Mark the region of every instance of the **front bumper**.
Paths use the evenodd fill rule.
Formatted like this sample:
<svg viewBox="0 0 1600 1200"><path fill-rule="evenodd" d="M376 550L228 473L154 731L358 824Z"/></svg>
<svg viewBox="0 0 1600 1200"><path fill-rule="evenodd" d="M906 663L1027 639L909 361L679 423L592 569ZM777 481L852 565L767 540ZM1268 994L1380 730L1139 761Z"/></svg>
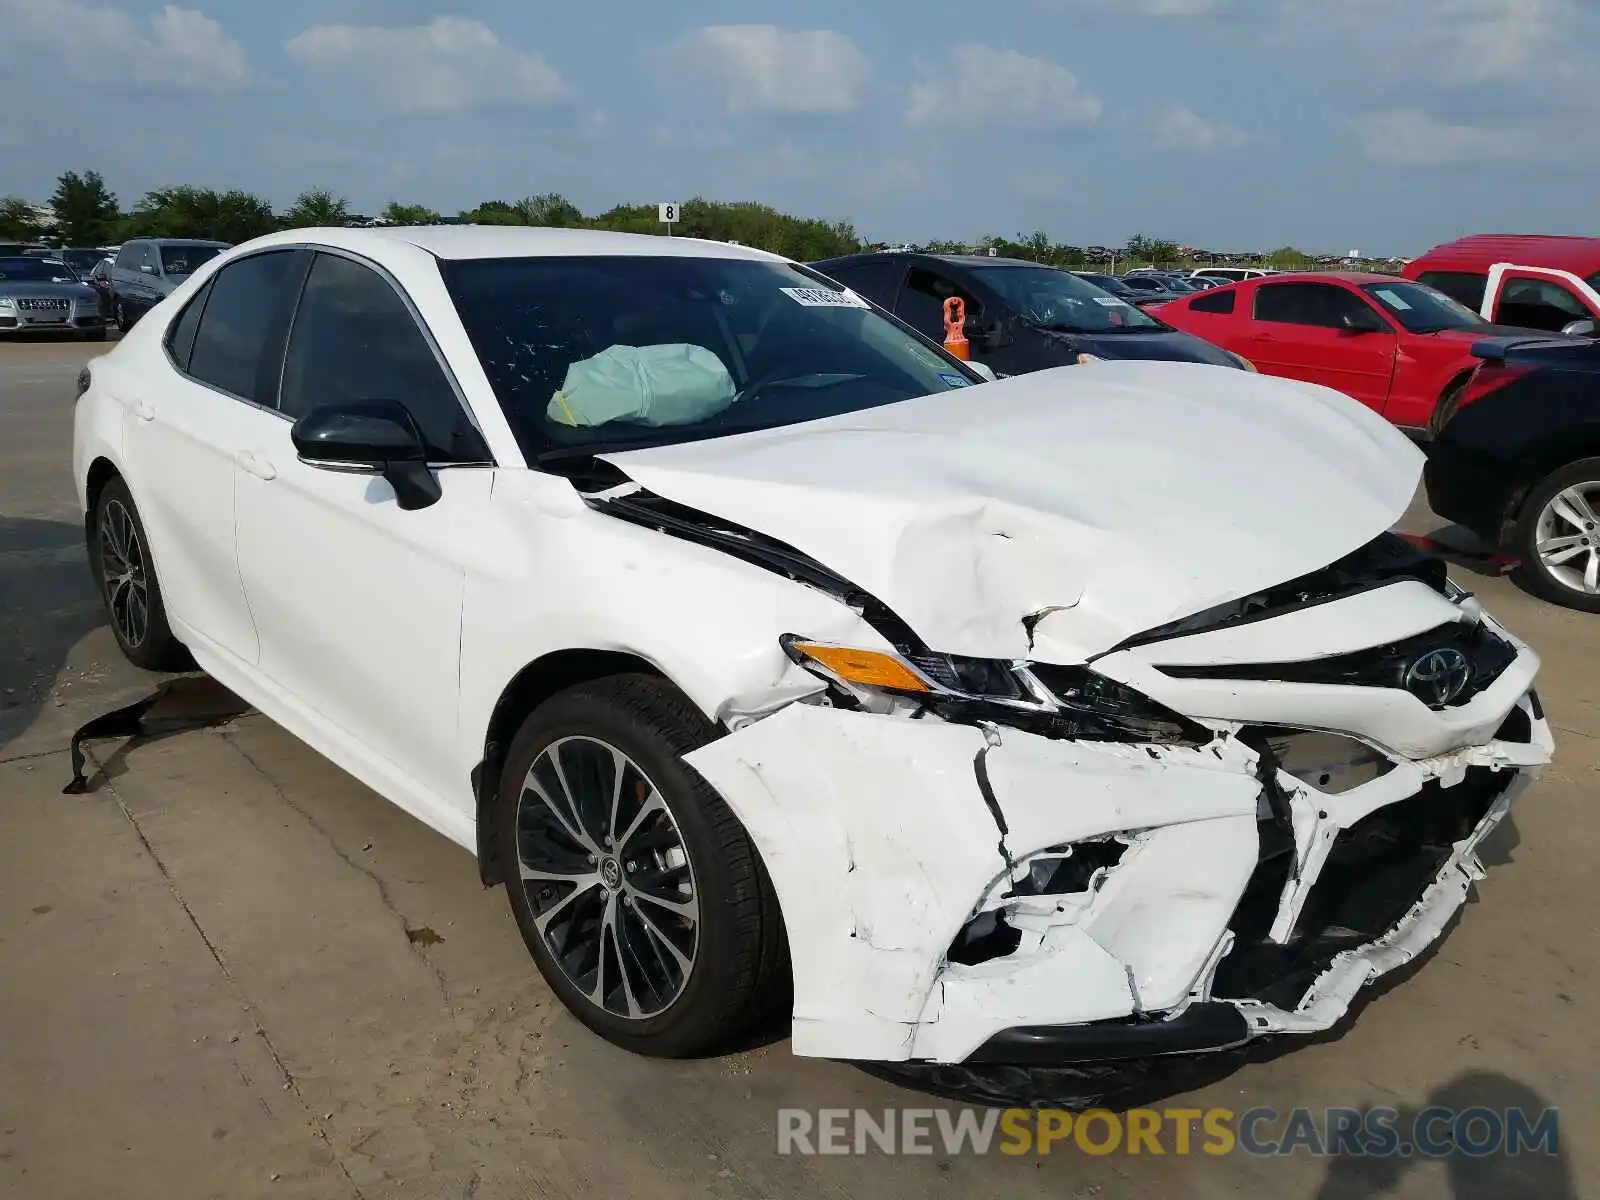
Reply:
<svg viewBox="0 0 1600 1200"><path fill-rule="evenodd" d="M106 317L97 307L93 312L75 308L63 311L57 310L40 312L12 309L0 310L0 338L54 332L90 332L106 328Z"/></svg>
<svg viewBox="0 0 1600 1200"><path fill-rule="evenodd" d="M1075 1062L1222 1049L1265 1034L1311 1033L1336 1025L1362 987L1415 956L1437 939L1483 870L1475 851L1552 753L1550 730L1527 687L1538 662L1524 647L1516 663L1462 715L1420 709L1410 739L1431 716L1453 748L1413 758L1389 750L1383 775L1335 794L1269 768L1235 726L1203 749L1059 741L1022 733L795 704L693 753L687 759L725 798L752 835L781 900L794 964L793 1049L799 1055L901 1063ZM1461 817L1460 837L1428 828L1402 895L1366 912L1370 933L1355 943L1320 910L1320 895L1350 870L1344 851L1383 823L1427 809ZM1077 893L1019 897L1017 885L1041 854L1120 834L1122 859ZM999 912L1020 936L988 957L951 959L957 940ZM1265 803L1269 779L1289 808L1292 828ZM1305 710L1317 689L1271 684ZM1338 688L1333 701L1349 716L1349 689ZM1487 720L1490 733L1467 740Z"/></svg>

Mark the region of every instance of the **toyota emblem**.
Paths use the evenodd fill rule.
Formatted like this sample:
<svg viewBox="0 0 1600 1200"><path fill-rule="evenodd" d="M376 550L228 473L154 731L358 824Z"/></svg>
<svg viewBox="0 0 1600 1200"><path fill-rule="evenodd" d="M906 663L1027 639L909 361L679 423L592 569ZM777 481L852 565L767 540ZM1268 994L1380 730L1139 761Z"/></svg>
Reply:
<svg viewBox="0 0 1600 1200"><path fill-rule="evenodd" d="M1425 652L1412 662L1406 671L1403 681L1405 689L1432 708L1445 707L1461 695L1470 682L1471 668L1468 658L1461 650L1449 646Z"/></svg>

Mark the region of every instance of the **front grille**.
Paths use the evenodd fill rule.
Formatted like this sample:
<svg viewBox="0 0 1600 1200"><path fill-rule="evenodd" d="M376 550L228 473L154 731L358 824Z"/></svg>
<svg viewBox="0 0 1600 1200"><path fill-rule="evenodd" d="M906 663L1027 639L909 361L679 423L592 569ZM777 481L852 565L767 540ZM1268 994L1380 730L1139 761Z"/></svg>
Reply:
<svg viewBox="0 0 1600 1200"><path fill-rule="evenodd" d="M1309 987L1340 953L1374 942L1401 922L1449 859L1456 844L1470 836L1515 777L1516 772L1471 768L1462 782L1448 789L1431 780L1414 796L1382 808L1338 835L1286 944L1265 941L1293 864L1293 844L1269 823L1263 822L1259 863L1230 924L1236 943L1217 968L1211 995L1218 999L1254 999L1293 1011Z"/></svg>
<svg viewBox="0 0 1600 1200"><path fill-rule="evenodd" d="M1202 666L1159 666L1162 673L1175 678L1287 682L1368 687L1406 690L1407 675L1421 658L1436 650L1456 650L1465 656L1469 672L1461 687L1443 705L1420 696L1433 708L1462 706L1492 685L1518 657L1516 647L1481 624L1457 622L1393 643L1338 656L1299 662Z"/></svg>
<svg viewBox="0 0 1600 1200"><path fill-rule="evenodd" d="M25 298L17 301L19 309L26 311L67 311L71 304L67 299L45 298Z"/></svg>

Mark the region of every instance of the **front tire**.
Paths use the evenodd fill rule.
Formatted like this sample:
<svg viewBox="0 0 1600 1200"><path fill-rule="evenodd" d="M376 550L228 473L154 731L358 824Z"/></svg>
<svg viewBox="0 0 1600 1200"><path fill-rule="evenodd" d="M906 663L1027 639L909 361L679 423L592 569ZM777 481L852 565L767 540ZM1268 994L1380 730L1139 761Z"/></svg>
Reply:
<svg viewBox="0 0 1600 1200"><path fill-rule="evenodd" d="M1600 612L1600 456L1577 461L1551 472L1530 491L1522 507L1515 533L1515 548L1521 560L1516 577L1530 592L1554 604L1587 612Z"/></svg>
<svg viewBox="0 0 1600 1200"><path fill-rule="evenodd" d="M529 950L544 979L580 1021L610 1042L640 1054L672 1058L697 1056L733 1043L765 1018L788 984L787 956L776 898L750 838L719 795L682 758L716 737L717 729L675 689L651 675L623 675L579 685L548 700L527 717L511 745L502 776L496 816L510 905Z"/></svg>
<svg viewBox="0 0 1600 1200"><path fill-rule="evenodd" d="M97 497L89 539L89 560L113 633L122 652L135 665L151 671L184 671L194 665L185 647L174 636L169 625L145 530L126 484L120 477L108 482Z"/></svg>
<svg viewBox="0 0 1600 1200"><path fill-rule="evenodd" d="M119 298L114 303L115 324L120 332L125 334L131 330L133 321L128 308L124 301Z"/></svg>

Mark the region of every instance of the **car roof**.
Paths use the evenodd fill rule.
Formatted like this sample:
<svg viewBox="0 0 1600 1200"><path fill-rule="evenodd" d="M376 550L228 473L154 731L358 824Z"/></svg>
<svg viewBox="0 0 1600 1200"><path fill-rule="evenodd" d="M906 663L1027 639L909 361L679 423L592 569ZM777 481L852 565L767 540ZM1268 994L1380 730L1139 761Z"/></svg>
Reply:
<svg viewBox="0 0 1600 1200"><path fill-rule="evenodd" d="M1499 262L1566 270L1585 276L1600 270L1600 237L1552 235L1485 235L1466 237L1434 248L1411 264L1412 270L1467 267L1485 270Z"/></svg>
<svg viewBox="0 0 1600 1200"><path fill-rule="evenodd" d="M547 227L450 225L446 226L401 226L350 228L308 228L289 230L254 240L247 246L321 244L376 258L405 247L415 247L445 260L575 256L699 257L784 262L789 259L756 248L703 239Z"/></svg>

